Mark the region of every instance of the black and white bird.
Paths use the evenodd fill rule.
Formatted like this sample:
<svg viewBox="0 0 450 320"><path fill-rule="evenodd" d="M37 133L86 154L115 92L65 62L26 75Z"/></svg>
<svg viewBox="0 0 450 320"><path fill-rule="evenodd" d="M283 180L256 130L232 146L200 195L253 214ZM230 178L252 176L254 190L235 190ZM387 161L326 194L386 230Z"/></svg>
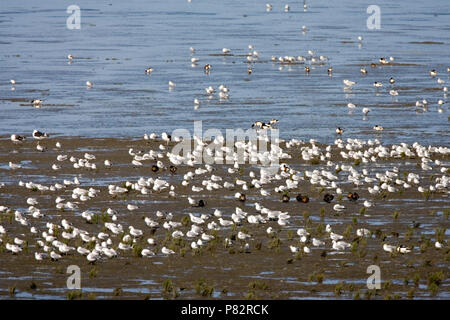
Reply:
<svg viewBox="0 0 450 320"><path fill-rule="evenodd" d="M373 86L377 88L381 87L384 85L380 82L374 82Z"/></svg>
<svg viewBox="0 0 450 320"><path fill-rule="evenodd" d="M41 140L49 137L49 134L41 132L37 130L34 130L32 135L33 135L34 138L38 140Z"/></svg>
<svg viewBox="0 0 450 320"><path fill-rule="evenodd" d="M278 121L277 119L273 119L268 122L270 123L266 123L261 121L257 121L253 123L251 127L253 128L257 127L264 130L269 129L273 129L274 127L272 126L279 122Z"/></svg>
<svg viewBox="0 0 450 320"><path fill-rule="evenodd" d="M38 141L38 143L36 147L37 150L41 152L43 152L47 149L45 147L40 145Z"/></svg>
<svg viewBox="0 0 450 320"><path fill-rule="evenodd" d="M376 131L382 131L385 129L383 127L379 125L376 125L372 128Z"/></svg>
<svg viewBox="0 0 450 320"><path fill-rule="evenodd" d="M389 61L388 61L383 57L379 59L380 64L389 64Z"/></svg>
<svg viewBox="0 0 450 320"><path fill-rule="evenodd" d="M270 119L270 123L269 121L270 125L274 125L279 122L278 121L277 119L272 119L271 121Z"/></svg>
<svg viewBox="0 0 450 320"><path fill-rule="evenodd" d="M11 137L11 141L18 143L20 143L24 141L26 139L25 136L15 135L17 134L12 134Z"/></svg>

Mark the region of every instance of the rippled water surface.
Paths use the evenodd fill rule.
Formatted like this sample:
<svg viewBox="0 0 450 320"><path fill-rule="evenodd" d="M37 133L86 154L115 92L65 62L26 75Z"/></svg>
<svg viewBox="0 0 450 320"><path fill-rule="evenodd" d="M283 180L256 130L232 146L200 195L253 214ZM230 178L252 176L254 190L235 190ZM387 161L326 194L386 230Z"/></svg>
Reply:
<svg viewBox="0 0 450 320"><path fill-rule="evenodd" d="M378 137L387 142L412 142L448 144L448 112L446 106L439 114L437 100L447 100L442 89L450 81L448 72L450 45L450 4L449 0L421 1L376 1L381 10L381 30L368 30L366 8L374 1L307 1L308 9L304 11L302 2L272 1L273 11L267 12L263 1L188 1L182 0L148 1L74 2L81 8L81 30L66 29L67 8L73 1L2 1L0 7L0 134L29 133L36 128L56 134L76 136L140 136L145 132L171 130L179 128L193 129L193 120L203 120L203 128L247 128L256 120L279 119L280 135L284 137L317 138L324 143L334 140L337 125L345 129L344 135L362 138ZM281 65L271 61L271 56L308 56L308 50L314 50L317 57L321 55L328 57L324 65L308 64L312 69L309 75L305 74L304 65ZM230 99L220 100L217 94L210 100L203 89L211 85L217 88L222 83L230 89ZM252 64L253 74L249 76L246 56L249 43L259 52L259 60ZM393 65L370 68L382 56L396 58ZM388 80L392 75L396 80L394 87L399 93L398 97L390 97ZM420 99L429 100L428 112L415 108L415 102ZM351 91L344 91L343 78L358 82ZM30 99L45 99L44 104L38 110L30 105ZM386 129L375 136L372 127L378 124ZM231 49L232 56L220 56L223 47ZM363 118L362 107L372 108L369 117ZM207 62L213 66L208 76L202 69ZM383 82L384 87L377 90L371 85L375 81ZM365 65L370 73L363 77L358 70ZM432 68L440 72L436 78L431 78L428 73ZM350 101L358 106L350 114L347 105ZM198 66L191 66L191 57L200 58ZM147 76L144 69L151 65L155 71ZM196 97L202 102L195 111L193 101ZM174 90L169 91L168 80L176 83ZM10 79L17 80L15 90L11 90ZM95 86L87 90L85 83L89 79ZM332 78L327 75L328 65L334 69ZM284 12L285 3L290 3L291 12ZM73 63L68 63L67 54L75 56ZM189 51L191 46L197 49L192 56ZM361 45L357 39L360 34L364 39ZM437 78L444 80L444 84L437 84ZM309 31L301 32L304 24Z"/></svg>

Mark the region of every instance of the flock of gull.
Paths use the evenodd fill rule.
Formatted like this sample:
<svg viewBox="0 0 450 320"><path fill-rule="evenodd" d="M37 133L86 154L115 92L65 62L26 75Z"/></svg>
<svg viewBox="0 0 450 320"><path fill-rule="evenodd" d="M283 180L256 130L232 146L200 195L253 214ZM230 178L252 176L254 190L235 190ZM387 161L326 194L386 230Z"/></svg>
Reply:
<svg viewBox="0 0 450 320"><path fill-rule="evenodd" d="M184 165L188 170L181 181L172 182L160 176L147 178L141 176L138 180L94 188L83 185L77 176L49 185L21 181L17 184L31 193L36 190L41 191L41 196L54 198L54 208L41 208L39 196L28 196L23 203L26 210L0 205L0 212L13 214L15 223L22 228L20 234L12 234L7 227L0 225L0 241L11 254L22 254L26 229L34 240L26 246L33 251L36 260L50 259L56 261L67 255L82 255L91 263L120 256L143 240L147 245L139 254L143 257L178 254L177 252L159 243L156 235L167 233L174 239L181 238L189 242L192 250L198 250L213 239L219 231L224 233L223 245L227 248L237 246L249 253L252 247L253 235L240 230L235 238L230 237L231 231L249 224L264 229L269 237L286 229L296 229L297 237L288 246L292 253L314 254L314 248L328 249L336 252L348 250L351 245L341 234L335 233L330 225L325 226L327 236L320 238L312 237L305 228L293 225L290 212L271 209L261 204L266 199L285 202L309 203L309 196L299 193L301 182L327 190L322 200L326 203L333 203L332 210L337 213L346 213L348 209L343 198L354 203L361 201L361 207L370 208L377 205L376 196L383 192L394 193L409 189L422 193L427 192L448 194L450 182L449 169L445 162L431 158L446 157L450 154L450 147L424 147L418 143L383 146L379 140L336 139L333 145L322 146L312 139L308 142L295 139L287 140L278 139L269 151L257 152L258 141L237 141L233 148L223 147L224 137L219 135L212 142L194 137L195 149L183 156L171 153L169 143L183 140L165 133L160 134L152 133L144 136L143 140L159 145L155 150L139 151L129 148L130 167L139 167L150 163L152 173L162 174L168 171L173 175ZM134 193L151 198L155 194L176 200L183 209L182 213L160 212L147 213L131 201L121 210L122 205L114 203L114 196ZM88 210L79 213L80 204L89 204L100 194L109 195L116 209L104 208L107 218L97 234L83 229L83 225L77 224L64 212L71 211L82 217L85 222L91 225L96 212ZM107 170L114 165L109 159L99 159L93 153L85 153L81 158L61 152L51 166L53 170L71 166L78 170ZM418 158L422 172L433 172L432 178L424 179L417 173L410 172L402 176L396 166L385 170L364 168L360 170L345 161L360 161L364 164L381 162L403 158ZM224 212L207 203L207 198L221 190L232 191L237 204L234 211ZM299 151L301 160L307 162L317 158L324 166L314 170L296 170L287 163L291 159L293 151ZM217 161L226 162L223 175L219 175L217 166L196 163L196 159L203 154L208 154ZM245 166L238 161L243 155L244 163L280 163L272 166L257 166L244 177L241 171ZM388 252L409 253L414 249L399 245L394 245L384 242L381 248ZM139 212L145 215L143 226L127 225L127 216ZM59 223L46 222L46 212L57 209L61 212ZM16 148L26 143L26 137L13 134L10 139ZM358 192L350 192L351 187L367 191L372 199L359 200ZM357 237L372 237L372 230L360 228L355 231ZM50 139L48 134L35 130L32 135L37 140ZM21 170L20 164L10 163L10 170ZM258 140L268 141L268 135L258 134ZM441 248L446 245L436 240L435 247ZM61 143L55 142L56 150L62 150ZM294 200L289 197L291 193L298 193ZM249 203L249 195L258 201ZM184 216L188 218L188 223L183 223Z"/></svg>

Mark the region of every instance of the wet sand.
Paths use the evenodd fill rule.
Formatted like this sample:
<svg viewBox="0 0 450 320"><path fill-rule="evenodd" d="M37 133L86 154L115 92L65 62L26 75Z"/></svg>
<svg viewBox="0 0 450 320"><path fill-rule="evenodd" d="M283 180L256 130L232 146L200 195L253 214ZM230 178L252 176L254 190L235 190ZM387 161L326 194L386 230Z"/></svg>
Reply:
<svg viewBox="0 0 450 320"><path fill-rule="evenodd" d="M417 186L378 196L369 195L366 183L358 188L347 181L348 172L337 172L344 194L340 201L334 191L311 185L307 178L299 182L299 188L289 192L289 203L280 202L283 193L274 193L273 188L285 180L263 186L272 193L264 198L256 188L195 192L191 190L192 185L201 186L201 181L212 174L196 176L187 187L180 186L184 174L196 168L181 165L175 173L165 170L154 173L151 168L155 161L147 160L142 167L133 167L128 150L156 150L165 142L143 140L57 137L42 141L47 150L43 152L36 151L36 142L29 138L22 144L13 144L7 136L0 139L0 182L5 184L1 189L0 204L11 209L0 214L0 223L8 232L0 237L0 298L53 299L77 298L66 286L68 265L78 265L81 269L82 298L159 299L219 298L224 299L297 299L320 298L343 299L371 298L382 299L397 298L450 299L448 272L450 253L448 245L441 249L433 247L440 229L444 229L444 242L448 241L449 189L432 192L428 199L417 191ZM117 249L118 257L111 259L103 258L92 264L76 252L65 255L58 261L36 261L37 242L48 221L59 225L63 218L92 235L108 231L104 226L105 221L111 222L111 216L101 215L108 207L118 211L116 223L121 223L126 231L131 224L145 233L134 245L135 249L124 251ZM162 222L155 214L158 210L173 213L173 220L185 223L179 230L186 233L192 225L184 219L190 213L212 215L215 209L220 209L227 220L238 206L250 214L256 214L255 201L272 210L288 212L291 217L289 225L282 227L274 220L257 226L244 221L240 226L223 228L219 231L208 231L216 238L197 250L192 250L186 237L177 240L161 227L155 230L146 226L144 216ZM331 161L352 165L360 172L364 167L373 174L398 167L400 179L404 172L420 174L421 185L428 185L442 174L434 164L432 170L426 172L419 167L419 157L382 160L367 164L342 159L337 148L333 145ZM126 181L135 182L141 177L163 179L176 186L176 197L170 197L167 191L151 192L147 195L134 191L114 196L108 194L108 184L122 186ZM300 172L326 169L334 172L334 167L327 167L324 161L305 161L300 158L299 146L287 150L293 157L284 162ZM311 247L311 253L291 253L289 245L303 247L296 232L299 227L307 229L311 236L326 241L326 246ZM237 177L250 183L249 172L253 170L259 176L259 167L246 164L235 175L225 172L231 165L215 165L213 173L232 183ZM77 177L81 184L56 191L32 191L18 185L19 181L39 183L47 186ZM96 170L74 168L69 160L59 162L55 159L60 153L82 158L85 152L96 155ZM353 243L352 248L337 252L331 248L331 241L324 229L329 223L334 232L345 236L344 240ZM369 265L381 266L381 290L367 290L366 282L369 275L366 271ZM86 202L69 199L75 187L99 189L101 193ZM40 204L36 205L45 216L36 220L27 213L27 197L35 197ZM21 253L15 255L5 250L5 244L15 237L26 240ZM405 245L413 250L409 254L393 254L383 251L383 241L393 245ZM59 210L54 207L57 195L79 204L76 210ZM98 223L88 223L80 215L85 209L99 214ZM30 226L24 227L14 220L14 210L19 210L27 216ZM450 156L431 153L431 159L442 161L441 167L449 167ZM187 196L207 202L204 208L190 207ZM152 257L140 257L137 253L139 247L149 248L157 254ZM357 228L368 228L372 234L369 238L356 237ZM58 239L76 248L84 243L79 239L65 240L59 235ZM300 203L294 199L298 193L310 196L310 203ZM347 200L346 193L357 191L360 197L355 203ZM246 242L235 238L240 230L253 236ZM247 199L244 203L234 199L235 192L245 192ZM160 250L164 245L177 253L170 256L163 255ZM327 191L336 196L330 204L322 200ZM22 164L22 168L12 171L8 166L9 161ZM347 208L339 214L332 207L339 202ZM431 273L440 273L441 281L430 281ZM267 236L266 229L270 226L276 230L276 236ZM365 199L374 202L372 207L362 210ZM136 204L140 208L130 213L126 204ZM150 237L155 237L156 246L149 246L145 241ZM117 247L121 238L112 235L113 247ZM112 160L112 168L106 168L103 164L104 159ZM61 171L51 170L52 163L62 165ZM31 235L30 225L40 230L38 235ZM225 237L234 241L228 248L224 244ZM61 149L54 148L56 140L63 144ZM168 167L170 161L165 157L160 160ZM244 243L249 243L249 250L244 250ZM213 216L207 222L218 220Z"/></svg>

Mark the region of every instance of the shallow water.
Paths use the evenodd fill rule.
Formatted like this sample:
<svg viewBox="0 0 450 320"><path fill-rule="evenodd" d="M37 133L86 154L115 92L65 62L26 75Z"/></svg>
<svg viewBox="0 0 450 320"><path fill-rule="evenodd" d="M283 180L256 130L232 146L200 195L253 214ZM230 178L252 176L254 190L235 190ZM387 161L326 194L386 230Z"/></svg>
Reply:
<svg viewBox="0 0 450 320"><path fill-rule="evenodd" d="M304 12L302 2L272 1L273 11L266 12L265 3L260 1L185 1L181 0L108 2L76 1L81 9L81 30L66 29L66 3L53 0L45 0L31 4L27 1L3 1L0 10L0 134L29 133L36 128L56 134L76 136L141 136L145 132L169 130L180 128L193 129L193 120L203 120L203 128L247 128L256 120L279 119L280 136L284 137L315 138L322 142L331 142L335 137L334 129L339 126L345 129L344 135L367 139L377 137L388 143L403 141L412 142L449 144L448 111L437 113L437 99L444 99L442 86L428 75L429 70L436 69L447 86L450 45L450 1L436 0L431 4L421 1L395 2L384 0L376 1L381 9L381 30L369 30L366 25L368 1L307 1L309 8ZM313 66L310 76L306 76L302 65L282 66L269 60L271 56L300 55L307 56L310 48L330 59L324 66ZM231 90L229 100L208 99L204 89L210 85L215 86L226 84ZM250 43L260 52L259 62L253 64L253 74L248 77L246 57ZM382 56L396 58L396 65L370 68L369 64ZM430 102L429 112L416 112L415 100L424 98ZM393 75L400 96L394 98L389 95L388 80ZM342 79L350 79L358 82L351 92L344 92ZM197 50L193 56L200 58L198 66L191 68L189 49L192 45ZM36 109L27 103L32 99L45 99L42 108ZM376 124L385 126L383 134L374 134L371 128ZM234 56L217 56L223 47L230 48ZM213 66L210 75L204 75L203 66L206 62ZM369 106L372 111L365 121L360 110ZM359 67L365 65L370 73L364 77L359 74ZM371 84L380 80L385 86L377 91ZM143 70L150 65L156 70L149 77ZM351 102L358 106L351 115L346 105ZM201 100L201 107L194 111L193 98ZM328 64L334 67L333 78L327 75ZM168 80L177 83L175 90L169 91ZM93 81L94 87L88 90L85 85L86 80ZM10 79L16 79L15 91L11 91ZM76 57L72 64L68 64L67 54ZM358 46L357 35L364 37L362 46ZM289 13L284 12L285 3L292 5ZM302 35L301 25L306 25L309 30Z"/></svg>

